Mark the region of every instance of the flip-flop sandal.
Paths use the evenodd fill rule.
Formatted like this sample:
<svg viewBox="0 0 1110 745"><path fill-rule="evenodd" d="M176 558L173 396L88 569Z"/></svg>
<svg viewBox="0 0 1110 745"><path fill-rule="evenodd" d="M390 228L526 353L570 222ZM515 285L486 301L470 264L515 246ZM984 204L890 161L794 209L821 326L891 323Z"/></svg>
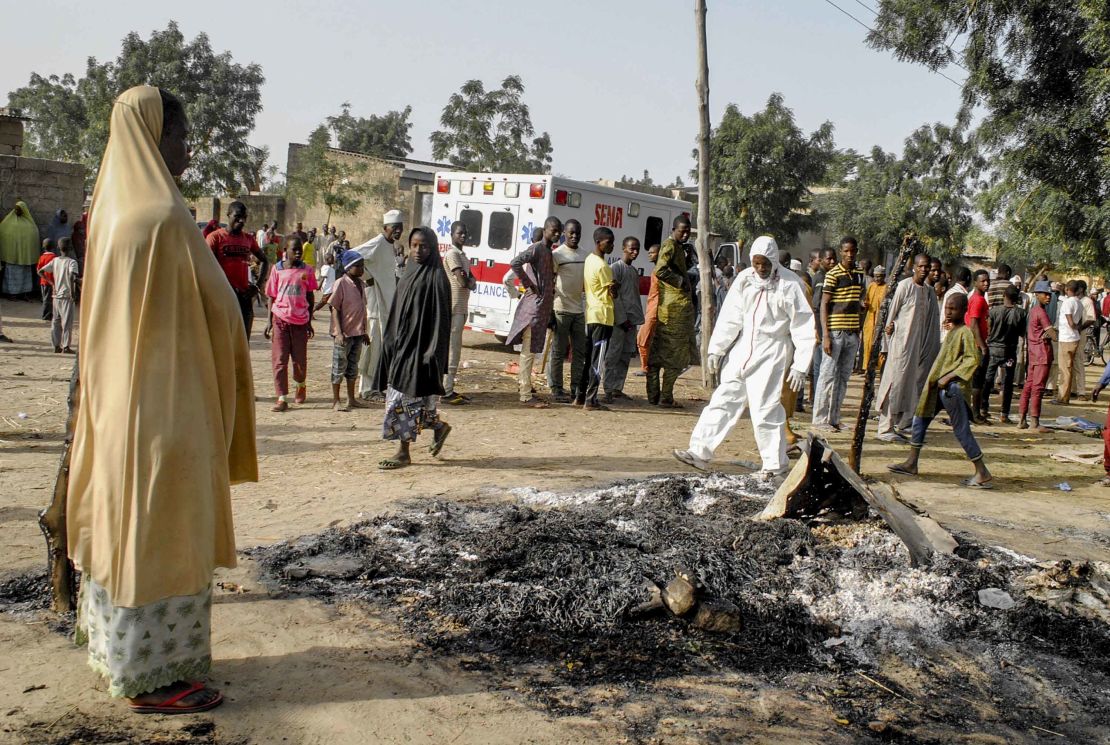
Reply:
<svg viewBox="0 0 1110 745"><path fill-rule="evenodd" d="M887 470L893 473L910 476L915 476L918 475L904 468L900 465L894 464L896 465L887 465Z"/></svg>
<svg viewBox="0 0 1110 745"><path fill-rule="evenodd" d="M537 398L534 398L521 403L522 406L535 409L546 409L551 408L549 404L541 399Z"/></svg>
<svg viewBox="0 0 1110 745"><path fill-rule="evenodd" d="M1096 481L1097 485L1105 487L1110 487L1110 475L1101 479L1097 483Z"/></svg>
<svg viewBox="0 0 1110 745"><path fill-rule="evenodd" d="M993 489L993 481L981 482L974 481L974 477L968 477L968 478L961 480L961 485L968 488L984 490Z"/></svg>
<svg viewBox="0 0 1110 745"><path fill-rule="evenodd" d="M210 710L220 705L223 701L222 693L213 691L216 695L213 699L194 706L179 706L179 702L191 695L208 689L203 683L195 682L184 690L167 698L159 704L149 704L145 705L131 704L129 709L135 713L146 714L159 714L168 715L198 713Z"/></svg>
<svg viewBox="0 0 1110 745"><path fill-rule="evenodd" d="M444 425L434 439L433 443L429 448L429 453L433 456L438 456L452 428L450 424L444 424Z"/></svg>
<svg viewBox="0 0 1110 745"><path fill-rule="evenodd" d="M675 458L681 462L696 469L703 471L709 471L709 466L708 462L702 460L693 455L688 451L675 449L671 452Z"/></svg>
<svg viewBox="0 0 1110 745"><path fill-rule="evenodd" d="M390 458L379 461L378 466L378 470L395 470L410 466L411 462L405 462Z"/></svg>

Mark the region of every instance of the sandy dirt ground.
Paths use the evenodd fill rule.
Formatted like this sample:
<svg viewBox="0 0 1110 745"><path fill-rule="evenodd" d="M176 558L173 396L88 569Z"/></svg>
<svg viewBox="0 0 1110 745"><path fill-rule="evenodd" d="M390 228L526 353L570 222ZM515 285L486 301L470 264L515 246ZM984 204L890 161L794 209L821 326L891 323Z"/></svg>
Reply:
<svg viewBox="0 0 1110 745"><path fill-rule="evenodd" d="M620 717L555 717L456 661L419 651L390 619L357 608L328 606L311 600L270 597L247 561L237 569L219 571L213 622L213 679L229 700L212 714L190 719L141 718L105 696L103 685L85 664L85 655L40 616L0 615L0 742L77 742L83 732L87 742L494 743L625 742L626 731ZM685 374L677 392L686 409L664 412L643 403L643 378L630 376L627 391L638 399L595 414L564 406L535 411L517 406L514 381L503 370L516 356L488 336L467 333L459 389L475 399L468 407L442 407L454 430L440 459L431 459L423 441L414 448L414 467L384 474L375 465L393 449L380 439L381 407L344 413L330 411L330 340L324 333L310 344L309 401L284 414L273 413L269 346L259 322L251 343L256 385L260 482L233 488L237 540L240 548L282 541L387 510L397 500L428 496L462 500L502 499L512 487L567 490L685 469L672 460L670 449L683 446L706 396L696 368ZM970 469L952 435L937 423L918 479L899 479L900 492L954 532L1041 559L1110 559L1110 490L1093 485L1103 468L1053 461L1049 454L1062 450L1101 451L1101 441L1067 433L1038 436L1000 425L976 429L998 488L984 493L957 486ZM43 568L46 554L35 516L51 495L61 446L71 357L54 354L37 303L2 302L3 330L16 341L0 350L0 579ZM794 703L814 715L792 728L780 729L760 713L776 693L736 689L738 710L750 714L749 742L850 742L820 705ZM757 459L749 424L743 421L721 450L722 470L740 472L728 459ZM902 459L904 450L869 438L864 449L864 475L887 479L884 464ZM703 741L686 723L676 721L657 730L667 742ZM1102 421L1106 406L1087 403L1066 410ZM861 378L855 377L845 406L851 412L858 407ZM829 438L846 453L848 434ZM91 734L116 731L117 740ZM1049 405L1046 417L1064 413ZM1099 371L1088 369L1089 386Z"/></svg>

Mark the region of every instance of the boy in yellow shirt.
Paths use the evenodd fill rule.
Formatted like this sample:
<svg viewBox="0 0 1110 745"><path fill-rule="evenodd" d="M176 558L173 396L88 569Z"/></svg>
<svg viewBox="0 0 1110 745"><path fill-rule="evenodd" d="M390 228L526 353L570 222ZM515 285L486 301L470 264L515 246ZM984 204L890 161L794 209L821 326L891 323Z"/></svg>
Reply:
<svg viewBox="0 0 1110 745"><path fill-rule="evenodd" d="M585 392L584 411L609 410L598 401L598 392L604 372L604 363L614 323L614 300L616 289L612 271L607 262L607 256L613 252L616 238L610 228L600 227L594 231L595 250L586 258L584 265L584 285L586 301L586 311L585 315L587 334L590 345L590 356L588 364L584 366L578 389Z"/></svg>

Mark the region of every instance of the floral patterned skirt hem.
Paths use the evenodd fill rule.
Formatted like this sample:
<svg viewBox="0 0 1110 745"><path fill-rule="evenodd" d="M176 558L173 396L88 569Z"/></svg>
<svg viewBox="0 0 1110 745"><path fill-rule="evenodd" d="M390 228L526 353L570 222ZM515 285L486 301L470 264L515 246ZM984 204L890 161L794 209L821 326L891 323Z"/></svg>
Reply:
<svg viewBox="0 0 1110 745"><path fill-rule="evenodd" d="M112 606L107 590L85 575L80 588L75 640L78 645L88 645L88 665L108 681L108 691L111 696L133 698L179 681L189 681L206 678L211 666L210 632L211 586L196 595L166 598L147 605L130 608Z"/></svg>

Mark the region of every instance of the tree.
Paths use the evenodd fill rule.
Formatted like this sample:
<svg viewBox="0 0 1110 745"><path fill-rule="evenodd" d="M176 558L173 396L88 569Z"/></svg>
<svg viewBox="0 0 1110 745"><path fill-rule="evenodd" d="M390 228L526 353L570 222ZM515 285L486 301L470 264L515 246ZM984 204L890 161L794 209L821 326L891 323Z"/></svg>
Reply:
<svg viewBox="0 0 1110 745"><path fill-rule="evenodd" d="M644 169L642 178L637 178L627 175L622 175L619 180L621 183L644 187L650 187L671 189L685 187L681 177L676 176L672 182L664 186L655 183L647 169Z"/></svg>
<svg viewBox="0 0 1110 745"><path fill-rule="evenodd" d="M621 175L620 182L633 185L647 187L652 187L656 186L647 169L643 170L643 177L639 179L626 175Z"/></svg>
<svg viewBox="0 0 1110 745"><path fill-rule="evenodd" d="M822 182L834 160L833 125L827 121L807 137L795 124L793 116L780 93L770 95L765 109L750 116L743 115L735 104L729 104L718 127L712 131L709 149L709 173L711 181L709 208L712 230L746 243L761 234L770 234L783 245L789 245L802 232L818 228L821 217L809 207L810 187ZM691 171L691 177L697 178L697 171Z"/></svg>
<svg viewBox="0 0 1110 745"><path fill-rule="evenodd" d="M328 209L326 223L331 224L333 214L352 214L358 210L366 196L370 194L371 189L365 182L366 165L335 156L330 150L330 134L326 125L319 125L310 136L307 146L299 152L287 175L287 190L307 207L323 203Z"/></svg>
<svg viewBox="0 0 1110 745"><path fill-rule="evenodd" d="M876 249L880 255L897 250L906 232L914 232L934 256L952 258L961 252L965 236L972 225L971 216L977 184L975 179L983 164L976 150L953 128L940 124L919 127L906 139L901 159L875 146L868 159L852 153L844 155L838 167L844 171L844 179L818 204L830 214L831 223L839 233L855 235L864 248Z"/></svg>
<svg viewBox="0 0 1110 745"><path fill-rule="evenodd" d="M512 75L503 80L500 89L487 92L480 80L469 80L450 98L441 115L441 129L432 133L433 158L447 160L459 169L481 172L550 173L553 149L549 134L544 132L536 138L528 107L523 102L524 86L520 76Z"/></svg>
<svg viewBox="0 0 1110 745"><path fill-rule="evenodd" d="M339 115L327 118L327 125L335 135L338 148L381 158L406 158L412 151L409 134L412 124L409 120L412 110L412 106L406 106L403 111L392 111L380 116L372 115L368 118L351 116L351 104L345 101Z"/></svg>
<svg viewBox="0 0 1110 745"><path fill-rule="evenodd" d="M261 108L262 69L257 64L241 65L234 62L229 52L214 53L205 33L187 42L174 21L163 30L153 32L147 41L133 31L123 39L120 54L115 60L101 63L89 57L82 79L70 74L45 78L33 72L27 85L9 93L9 106L21 109L30 119L24 152L29 156L72 161L84 164L93 184L107 140L110 114L115 97L125 90L139 84L155 85L175 93L184 102L189 120L193 160L181 183L183 193L193 196L206 192L237 194L244 186L243 175L251 172L257 153L247 142Z"/></svg>
<svg viewBox="0 0 1110 745"><path fill-rule="evenodd" d="M875 30L867 39L873 47L892 50L896 57L937 69L954 62L967 70L958 125L967 128L974 109L983 115L974 137L992 163L991 188L984 198L983 209L1009 235L1008 246L1032 261L1066 255L1075 266L1092 269L1110 268L1107 249L1110 238L1110 146L1110 15L1105 0L1024 0L979 0L973 3L953 3L946 0L881 0ZM950 45L955 37L963 40L963 49L957 52Z"/></svg>

